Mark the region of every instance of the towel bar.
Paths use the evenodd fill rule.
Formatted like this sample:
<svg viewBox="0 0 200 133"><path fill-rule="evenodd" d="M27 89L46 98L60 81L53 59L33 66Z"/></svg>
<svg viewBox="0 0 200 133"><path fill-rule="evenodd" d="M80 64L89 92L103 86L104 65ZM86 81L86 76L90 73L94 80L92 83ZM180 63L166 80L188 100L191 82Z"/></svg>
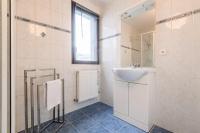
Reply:
<svg viewBox="0 0 200 133"><path fill-rule="evenodd" d="M53 109L53 121L47 125L43 128L41 129L40 108L40 97L39 88L45 85L41 84L36 84L37 88L36 90L37 90L36 96L37 100L37 124L38 122L37 128L37 132L40 133L42 132L48 127L52 124L54 123L58 123L62 124L56 129L55 128L55 133L64 125L64 120L65 122L64 115L65 112L64 107L65 109L64 102L64 79L60 79L62 80L62 120L60 120L60 105L57 106L58 110L57 119L56 121L55 112L55 106ZM42 75L33 77L29 77L30 79L30 93L31 99L30 97L31 109L31 129L31 133L34 133L34 95L33 88L34 90L33 84L34 86L34 80L36 79L40 79L48 77L53 77L54 81L56 79L56 75L58 80L60 78L59 74L56 74L56 70L53 68L48 68L46 69L39 69L39 71L53 71L53 74L46 75ZM24 70L24 96L25 114L25 133L28 133L28 73L30 72L34 72L38 71L35 69L31 69L33 70Z"/></svg>

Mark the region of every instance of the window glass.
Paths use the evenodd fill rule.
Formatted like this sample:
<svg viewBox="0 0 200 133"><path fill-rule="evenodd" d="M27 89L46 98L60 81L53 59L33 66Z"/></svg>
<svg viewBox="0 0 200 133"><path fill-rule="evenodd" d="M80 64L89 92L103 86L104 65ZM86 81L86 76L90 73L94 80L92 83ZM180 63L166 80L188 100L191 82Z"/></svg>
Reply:
<svg viewBox="0 0 200 133"><path fill-rule="evenodd" d="M85 10L78 6L78 7L75 6L74 8L75 10L73 14L71 15L75 15L73 17L73 57L73 63L93 63L98 64L98 16L95 15Z"/></svg>

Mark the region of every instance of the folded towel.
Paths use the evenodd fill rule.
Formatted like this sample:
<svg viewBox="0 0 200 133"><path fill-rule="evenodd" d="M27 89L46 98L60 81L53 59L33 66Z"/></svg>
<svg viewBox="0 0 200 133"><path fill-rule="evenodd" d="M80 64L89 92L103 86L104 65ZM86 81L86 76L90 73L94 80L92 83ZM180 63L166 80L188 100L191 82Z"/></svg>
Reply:
<svg viewBox="0 0 200 133"><path fill-rule="evenodd" d="M59 78L58 80L48 81L46 84L45 100L46 106L48 111L51 110L51 109L59 104L61 104L62 100L62 82Z"/></svg>

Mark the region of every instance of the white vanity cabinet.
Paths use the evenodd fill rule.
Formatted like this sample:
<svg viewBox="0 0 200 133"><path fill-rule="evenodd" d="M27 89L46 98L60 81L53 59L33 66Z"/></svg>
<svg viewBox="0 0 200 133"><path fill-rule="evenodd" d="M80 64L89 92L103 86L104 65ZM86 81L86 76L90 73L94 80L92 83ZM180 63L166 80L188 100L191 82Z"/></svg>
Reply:
<svg viewBox="0 0 200 133"><path fill-rule="evenodd" d="M139 84L135 84L131 83L129 85L129 115L130 119L134 122L135 126L137 126L142 129L146 131L148 130L148 126L149 108L149 91L148 85Z"/></svg>
<svg viewBox="0 0 200 133"><path fill-rule="evenodd" d="M152 86L153 82L150 80L153 80L152 73L146 75L139 80L134 82L135 83L131 82L121 81L117 79L115 80L114 87L114 115L127 122L147 132L149 131L152 126L149 122L149 116L150 112L149 108L150 98L150 90L152 89L153 85Z"/></svg>
<svg viewBox="0 0 200 133"><path fill-rule="evenodd" d="M117 81L115 84L114 97L114 111L115 111L123 115L128 116L128 102L129 104L128 97L128 83L126 82Z"/></svg>

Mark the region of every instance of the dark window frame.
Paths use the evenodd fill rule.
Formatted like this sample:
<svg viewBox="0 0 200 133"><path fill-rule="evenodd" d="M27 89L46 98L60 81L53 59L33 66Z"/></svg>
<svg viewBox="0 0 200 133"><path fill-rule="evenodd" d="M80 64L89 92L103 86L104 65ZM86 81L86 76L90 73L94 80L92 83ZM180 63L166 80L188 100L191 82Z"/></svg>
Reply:
<svg viewBox="0 0 200 133"><path fill-rule="evenodd" d="M72 22L71 20L72 24L71 23L72 27L72 64L92 64L96 65L94 64L98 65L99 63L99 39L100 41L99 36L100 29L99 31L100 24L99 19L99 15L87 8L73 1L72 2ZM76 55L75 48L75 42L74 44L75 40L75 9L77 8L81 10L86 13L91 15L97 17L97 61L86 61L76 60L75 53Z"/></svg>

